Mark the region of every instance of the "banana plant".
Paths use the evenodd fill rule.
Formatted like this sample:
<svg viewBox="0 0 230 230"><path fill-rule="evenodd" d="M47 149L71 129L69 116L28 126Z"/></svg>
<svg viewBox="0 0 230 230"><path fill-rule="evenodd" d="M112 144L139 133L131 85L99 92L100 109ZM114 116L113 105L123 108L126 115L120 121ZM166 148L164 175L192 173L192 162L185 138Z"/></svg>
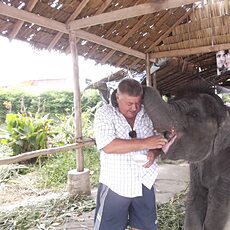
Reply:
<svg viewBox="0 0 230 230"><path fill-rule="evenodd" d="M1 136L1 143L8 145L13 149L13 155L17 155L21 153L41 149L47 148L49 139L52 139L57 133L51 130L51 126L53 122L52 119L49 119L49 114L42 117L38 114L33 115L31 114L7 114L6 119L6 126L5 130L1 130L2 135Z"/></svg>

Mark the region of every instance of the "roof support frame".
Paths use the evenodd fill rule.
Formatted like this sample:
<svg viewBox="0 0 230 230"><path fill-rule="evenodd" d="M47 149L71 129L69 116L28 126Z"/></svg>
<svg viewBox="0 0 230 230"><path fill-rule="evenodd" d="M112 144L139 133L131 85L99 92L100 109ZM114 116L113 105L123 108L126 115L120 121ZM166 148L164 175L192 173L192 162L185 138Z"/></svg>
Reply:
<svg viewBox="0 0 230 230"><path fill-rule="evenodd" d="M10 35L9 36L10 41L14 39L23 25L24 22L22 21L17 21L17 22L14 27ZM26 10L30 12L32 11L36 4L37 4L38 0L30 0L27 6L26 5Z"/></svg>
<svg viewBox="0 0 230 230"><path fill-rule="evenodd" d="M106 23L113 22L130 18L141 16L152 13L161 11L161 10L174 8L189 4L196 2L198 1L196 0L181 0L173 1L169 0L166 0L162 1L156 1L149 3L141 4L134 6L110 12L103 13L99 15L98 15L73 21L68 24L69 29L72 30L77 30L79 29Z"/></svg>
<svg viewBox="0 0 230 230"><path fill-rule="evenodd" d="M30 12L12 7L7 5L0 2L0 14L10 17L14 18L41 26L47 28L57 31L62 33L69 34L69 31L64 23L59 22L51 19L36 15ZM119 51L128 55L134 56L143 60L145 60L145 54L136 50L127 47L90 33L82 30L76 30L76 36L80 38L80 39L84 39L92 42L109 48L113 50ZM157 52L150 54L150 62L154 62L154 58L180 56L185 56L193 54L207 53L230 48L230 43L225 44L205 46L196 48L190 48L177 50L173 50ZM183 1L186 3L197 2L193 0L194 1Z"/></svg>
<svg viewBox="0 0 230 230"><path fill-rule="evenodd" d="M72 15L68 18L67 23L75 19L81 12L90 0L83 0L75 10ZM51 50L57 43L62 36L63 34L62 32L58 32L57 34L51 42L48 47L48 50Z"/></svg>
<svg viewBox="0 0 230 230"><path fill-rule="evenodd" d="M40 16L36 15L32 13L9 6L2 3L0 3L0 14L25 21L47 28L60 32L67 34L69 34L69 32L65 24L57 21ZM103 46L116 50L141 59L145 60L145 54L141 52L134 50L131 49L127 47L111 41L85 31L81 30L77 30L76 32L76 36L82 39L84 39ZM153 62L153 59L150 58L150 61Z"/></svg>

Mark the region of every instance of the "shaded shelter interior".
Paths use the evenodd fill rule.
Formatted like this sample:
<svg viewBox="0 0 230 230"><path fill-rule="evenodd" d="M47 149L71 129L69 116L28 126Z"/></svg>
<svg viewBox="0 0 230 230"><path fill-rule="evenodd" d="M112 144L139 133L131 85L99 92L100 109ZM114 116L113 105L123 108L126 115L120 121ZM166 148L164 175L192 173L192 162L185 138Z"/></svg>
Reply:
<svg viewBox="0 0 230 230"><path fill-rule="evenodd" d="M70 53L69 38L69 33L74 32L77 38L77 44L78 54L102 64L108 64L119 67L137 74L142 73L146 68L146 54L149 54L151 64L158 63L161 58L167 58L151 76L152 82L154 77L158 88L162 94L169 94L178 88L196 79L200 79L220 85L229 86L229 71L217 77L216 64L216 51L224 49L230 49L230 2L226 0L219 0L193 1L189 0L179 1L162 0L158 1L136 0L129 1L125 0L84 0L80 1L76 0L0 0L0 34L10 39L16 39L28 42L37 49L55 50L66 53ZM125 75L122 72L121 77Z"/></svg>

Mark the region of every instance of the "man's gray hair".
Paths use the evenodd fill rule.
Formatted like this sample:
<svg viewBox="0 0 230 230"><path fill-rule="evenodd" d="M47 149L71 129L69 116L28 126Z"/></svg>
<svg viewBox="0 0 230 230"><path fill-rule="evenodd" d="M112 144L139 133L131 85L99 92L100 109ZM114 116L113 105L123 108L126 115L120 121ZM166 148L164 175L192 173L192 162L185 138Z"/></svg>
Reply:
<svg viewBox="0 0 230 230"><path fill-rule="evenodd" d="M131 78L128 78L124 79L119 83L118 88L118 93L125 93L129 95L130 96L142 96L143 94L143 89L141 85L138 81Z"/></svg>

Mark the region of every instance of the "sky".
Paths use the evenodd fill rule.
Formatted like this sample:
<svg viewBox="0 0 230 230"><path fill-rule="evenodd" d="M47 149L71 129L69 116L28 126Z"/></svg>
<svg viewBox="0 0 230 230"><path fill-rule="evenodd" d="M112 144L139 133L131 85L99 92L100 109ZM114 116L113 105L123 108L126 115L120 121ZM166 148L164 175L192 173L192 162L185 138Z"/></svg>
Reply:
<svg viewBox="0 0 230 230"><path fill-rule="evenodd" d="M61 54L57 52L51 51L38 51L34 49L27 43L14 40L10 42L7 38L0 36L0 83L1 85L6 82L11 85L17 82L20 82L28 80L49 79L64 78L68 78L72 82L73 76L72 58L71 55ZM103 65L97 64L92 60L87 60L80 56L79 57L79 64L80 86L81 90L86 86L85 79L90 79L95 82L109 75L118 70L115 68L108 65Z"/></svg>

